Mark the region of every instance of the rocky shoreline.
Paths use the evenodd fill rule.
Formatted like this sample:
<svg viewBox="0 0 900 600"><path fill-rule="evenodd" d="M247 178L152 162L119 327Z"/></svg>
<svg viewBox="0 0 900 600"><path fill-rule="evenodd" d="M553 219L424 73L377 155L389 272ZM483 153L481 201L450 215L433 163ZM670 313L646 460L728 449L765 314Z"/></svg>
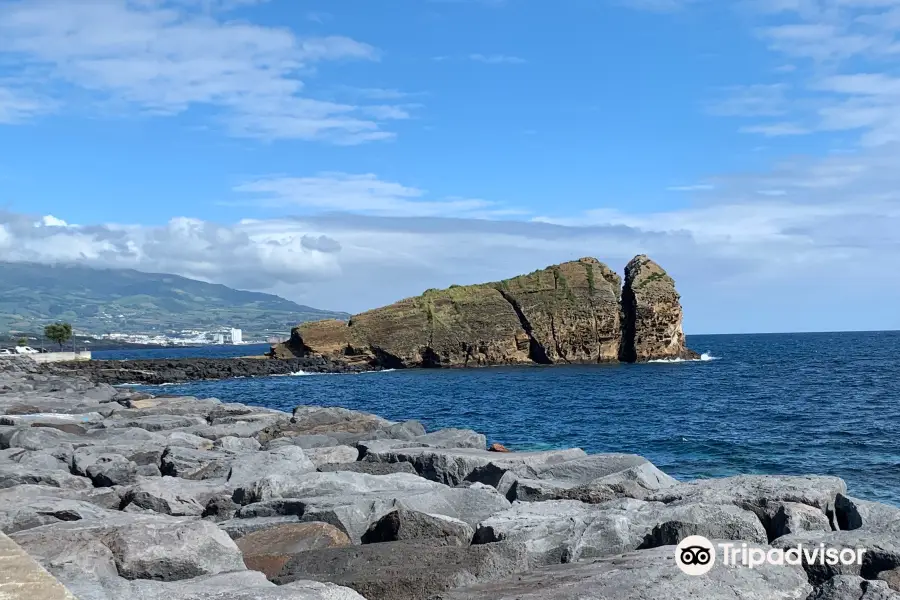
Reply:
<svg viewBox="0 0 900 600"><path fill-rule="evenodd" d="M41 366L42 372L51 375L84 377L94 382L115 385L137 384L150 385L160 385L166 383L182 383L192 381L225 379L241 377L263 377L296 373L301 371L311 373L350 373L376 370L380 368L364 364L353 365L336 363L322 357L283 359L261 357L257 358L195 358L116 360L97 360L73 362L49 363Z"/></svg>
<svg viewBox="0 0 900 600"><path fill-rule="evenodd" d="M368 413L298 405L292 413L189 397L155 397L66 373L47 373L27 359L0 359L0 529L81 600L571 600L680 600L684 598L768 600L900 600L900 509L854 498L840 478L820 476L745 476L678 483L641 456L622 454L588 455L578 449L515 453L486 451L488 440L474 431L451 429L428 432L417 421L394 423ZM766 550L804 545L866 550L861 564L842 566L812 563L735 567L717 563L707 575L689 576L675 566L675 544L692 534Z"/></svg>

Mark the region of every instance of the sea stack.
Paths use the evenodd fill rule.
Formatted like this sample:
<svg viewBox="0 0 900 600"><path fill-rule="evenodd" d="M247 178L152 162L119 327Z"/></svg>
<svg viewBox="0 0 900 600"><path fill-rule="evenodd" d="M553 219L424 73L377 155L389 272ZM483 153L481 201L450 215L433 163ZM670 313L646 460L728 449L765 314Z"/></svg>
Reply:
<svg viewBox="0 0 900 600"><path fill-rule="evenodd" d="M700 356L686 347L682 324L683 312L674 281L662 267L645 255L639 255L630 261L625 269L625 282L622 297L622 309L623 333L620 360L624 362L643 362L660 359L696 359Z"/></svg>
<svg viewBox="0 0 900 600"><path fill-rule="evenodd" d="M326 320L303 324L293 329L290 341L273 347L272 355L277 358L320 356L339 363L362 363L385 368L475 366L519 364L592 364L622 361L629 362L696 356L684 347L682 313L673 280L655 263L643 255L628 263L624 292L620 276L595 258L583 258L497 282L429 290L421 295L350 317L350 321Z"/></svg>

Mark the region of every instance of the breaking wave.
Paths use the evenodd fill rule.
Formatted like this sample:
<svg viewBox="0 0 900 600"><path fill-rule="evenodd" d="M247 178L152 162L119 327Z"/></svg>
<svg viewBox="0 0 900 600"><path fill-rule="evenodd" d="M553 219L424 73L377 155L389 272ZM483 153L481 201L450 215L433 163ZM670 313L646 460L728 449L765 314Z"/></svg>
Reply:
<svg viewBox="0 0 900 600"><path fill-rule="evenodd" d="M293 376L291 377L303 376L336 375L361 375L377 373L385 373L394 371L397 369L382 369L384 370L370 371L364 371L352 373L340 373L318 372L308 372L301 370L282 376Z"/></svg>
<svg viewBox="0 0 900 600"><path fill-rule="evenodd" d="M717 360L721 357L715 357L708 353L702 353L699 359L694 359L673 358L667 359L656 359L648 361L650 363L666 363L664 364L673 363L700 362L706 362L710 361Z"/></svg>

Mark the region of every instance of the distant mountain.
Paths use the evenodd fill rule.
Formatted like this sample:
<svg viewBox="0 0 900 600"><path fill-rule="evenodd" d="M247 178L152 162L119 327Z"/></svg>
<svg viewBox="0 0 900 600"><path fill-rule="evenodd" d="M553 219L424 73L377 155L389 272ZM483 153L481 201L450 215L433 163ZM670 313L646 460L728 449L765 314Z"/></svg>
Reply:
<svg viewBox="0 0 900 600"><path fill-rule="evenodd" d="M54 266L26 263L0 263L0 331L41 331L46 323L60 320L72 323L76 330L97 335L114 332L129 333L163 333L191 329L211 331L231 327L242 328L245 339L287 334L295 324L311 320L349 317L347 313L321 310L298 304L275 295L233 289L223 285L211 284L170 274L145 273L132 270L93 269L88 267L65 265Z"/></svg>

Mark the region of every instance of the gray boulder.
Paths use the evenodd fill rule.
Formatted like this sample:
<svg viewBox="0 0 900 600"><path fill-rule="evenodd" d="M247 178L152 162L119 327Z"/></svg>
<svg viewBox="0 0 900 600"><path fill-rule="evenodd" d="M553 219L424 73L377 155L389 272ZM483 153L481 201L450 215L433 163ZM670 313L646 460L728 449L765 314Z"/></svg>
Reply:
<svg viewBox="0 0 900 600"><path fill-rule="evenodd" d="M226 436L215 441L213 445L216 449L225 451L238 453L247 452L258 451L261 447L260 443L255 439L251 438L242 438L231 436Z"/></svg>
<svg viewBox="0 0 900 600"><path fill-rule="evenodd" d="M103 519L109 511L94 504L84 501L48 496L33 496L28 498L27 502L7 503L0 499L0 531L7 534L62 521L75 521L85 519Z"/></svg>
<svg viewBox="0 0 900 600"><path fill-rule="evenodd" d="M317 470L321 472L331 472L344 471L360 473L372 475L386 475L398 473L404 473L413 475L417 475L414 467L409 463L404 462L400 463L375 463L363 461L348 463L329 463L320 465Z"/></svg>
<svg viewBox="0 0 900 600"><path fill-rule="evenodd" d="M214 441L182 431L167 433L166 440L166 446L173 446L189 448L199 450L208 450L214 447Z"/></svg>
<svg viewBox="0 0 900 600"><path fill-rule="evenodd" d="M95 461L86 470L86 474L96 487L110 487L120 485L128 485L137 481L137 465L123 456L116 454L102 454L97 456Z"/></svg>
<svg viewBox="0 0 900 600"><path fill-rule="evenodd" d="M597 560L542 568L522 573L498 582L466 587L459 590L432 595L431 600L680 600L688 598L707 600L805 600L812 590L803 571L799 567L766 565L754 569L730 567L717 562L711 571L702 577L683 574L675 565L675 547L660 547Z"/></svg>
<svg viewBox="0 0 900 600"><path fill-rule="evenodd" d="M231 466L227 478L228 484L235 488L235 500L243 505L256 500L254 484L263 479L279 478L283 480L292 480L314 471L316 467L305 454L303 449L296 446L287 446L268 451L261 451L237 456L230 462Z"/></svg>
<svg viewBox="0 0 900 600"><path fill-rule="evenodd" d="M843 530L866 529L877 531L891 530L900 533L900 509L884 504L859 499L842 494L838 494L836 500L836 517L839 528Z"/></svg>
<svg viewBox="0 0 900 600"><path fill-rule="evenodd" d="M468 448L482 450L486 449L486 438L484 435L468 429L460 429L448 428L435 431L427 434L417 436L411 439L423 446L442 448Z"/></svg>
<svg viewBox="0 0 900 600"><path fill-rule="evenodd" d="M195 449L177 446L171 446L166 448L160 459L160 468L163 475L195 480L216 479L227 477L231 469L231 460L235 457L231 454L217 451Z"/></svg>
<svg viewBox="0 0 900 600"><path fill-rule="evenodd" d="M7 462L13 462L23 466L46 470L69 470L69 463L63 458L59 458L58 453L53 453L42 451L31 451L19 448L11 448L0 451L0 463Z"/></svg>
<svg viewBox="0 0 900 600"><path fill-rule="evenodd" d="M361 539L363 544L410 540L418 540L433 539L442 541L449 545L468 546L471 542L474 535L474 529L464 521L443 515L435 515L399 508L388 513L370 526Z"/></svg>
<svg viewBox="0 0 900 600"><path fill-rule="evenodd" d="M884 581L870 581L857 576L838 575L823 584L810 595L808 600L900 600L900 594L890 589Z"/></svg>
<svg viewBox="0 0 900 600"><path fill-rule="evenodd" d="M387 420L372 414L335 407L297 406L293 411L293 415L291 419L291 431L300 434L322 434L329 435L333 433L365 433L380 429L385 429L395 424Z"/></svg>
<svg viewBox="0 0 900 600"><path fill-rule="evenodd" d="M201 416L189 415L145 415L128 418L124 418L119 414L114 414L115 418L104 420L103 425L107 429L114 428L130 427L143 429L147 431L156 432L207 425L206 419Z"/></svg>
<svg viewBox="0 0 900 600"><path fill-rule="evenodd" d="M812 551L819 550L824 546L827 551L833 549L838 551L846 549L850 551L864 550L861 562L853 564L821 564L820 560L808 561L804 555L803 566L807 572L811 583L819 585L837 575L845 575L860 576L866 579L876 579L880 572L900 567L900 542L894 534L868 531L861 529L849 531L809 531L783 536L771 542L773 547L785 549L794 548L801 545Z"/></svg>
<svg viewBox="0 0 900 600"><path fill-rule="evenodd" d="M66 471L53 469L44 469L12 463L0 463L0 489L26 484L43 485L74 490L82 490L93 487L89 479L73 475Z"/></svg>
<svg viewBox="0 0 900 600"><path fill-rule="evenodd" d="M762 520L766 527L769 538L774 539L785 535L807 531L831 531L831 524L823 511L818 508L803 504L792 502L771 502L761 509L766 516Z"/></svg>
<svg viewBox="0 0 900 600"><path fill-rule="evenodd" d="M222 493L227 489L225 482L212 480L195 481L165 476L166 477L146 478L126 489L123 494L123 507L132 506L172 516L200 516L204 514L208 502Z"/></svg>
<svg viewBox="0 0 900 600"><path fill-rule="evenodd" d="M298 477L269 476L252 484L247 491L247 497L259 502L244 507L239 514L248 517L255 506L274 500L298 499L303 520L323 521L339 527L348 534L354 543L358 543L370 524L388 512L400 506L431 514L439 514L460 519L473 526L493 514L509 507L510 503L493 488L479 484L464 488L451 488L409 474L397 474L378 476L349 472L314 472ZM252 516L275 516L285 512L265 513L255 512Z"/></svg>
<svg viewBox="0 0 900 600"><path fill-rule="evenodd" d="M731 539L765 544L767 537L761 523L754 514L731 505L714 505L702 504L670 506L633 500L596 505L590 505L575 501L564 500L535 503L516 503L508 510L494 515L479 524L473 542L479 544L508 541L525 543L532 565L545 565L615 555L634 550L675 544L689 535L701 535L710 539Z"/></svg>
<svg viewBox="0 0 900 600"><path fill-rule="evenodd" d="M734 477L700 480L664 488L648 497L649 501L658 501L669 504L701 502L715 504L733 504L749 510L757 511L771 503L780 502L793 502L818 508L827 515L833 515L837 495L846 493L846 484L841 478L826 476L794 476L743 475Z"/></svg>
<svg viewBox="0 0 900 600"><path fill-rule="evenodd" d="M524 474L551 463L557 463L587 457L583 450L575 449L541 452L529 452L502 454L482 450L462 448L458 449L416 448L391 448L382 451L371 446L367 448L364 461L385 463L410 462L422 477L449 485L457 485L465 481L476 481L489 484L496 483L502 476L503 471L511 470L519 474Z"/></svg>
<svg viewBox="0 0 900 600"><path fill-rule="evenodd" d="M300 581L283 586L276 586L266 580L263 574L253 571L244 571L196 578L178 582L159 582L143 580L129 582L130 595L120 598L130 597L142 600L366 600L353 590L331 584L312 581ZM108 600L119 600L118 596Z"/></svg>
<svg viewBox="0 0 900 600"><path fill-rule="evenodd" d="M504 543L470 547L444 546L405 542L390 542L379 544L322 550L297 554L288 561L273 581L279 585L302 579L326 581L351 588L370 600L421 600L460 586L496 580L526 570L527 562L522 545Z"/></svg>
<svg viewBox="0 0 900 600"><path fill-rule="evenodd" d="M307 456L317 468L324 464L347 463L351 463L356 462L359 456L359 450L349 446L340 445L331 447L307 449L305 452Z"/></svg>
<svg viewBox="0 0 900 600"><path fill-rule="evenodd" d="M294 445L306 449L329 447L340 445L337 439L327 435L317 434L305 435L301 434L296 436L275 438L267 442L263 446L264 449L269 450L282 446Z"/></svg>
<svg viewBox="0 0 900 600"><path fill-rule="evenodd" d="M118 575L127 579L154 579L162 581L173 581L211 574L245 569L240 552L230 537L213 524L205 521L179 519L112 512L107 518L55 523L14 533L11 538L53 572L53 567L67 564L91 570L108 569L108 562L94 560L89 557L106 556L114 559L113 566Z"/></svg>

